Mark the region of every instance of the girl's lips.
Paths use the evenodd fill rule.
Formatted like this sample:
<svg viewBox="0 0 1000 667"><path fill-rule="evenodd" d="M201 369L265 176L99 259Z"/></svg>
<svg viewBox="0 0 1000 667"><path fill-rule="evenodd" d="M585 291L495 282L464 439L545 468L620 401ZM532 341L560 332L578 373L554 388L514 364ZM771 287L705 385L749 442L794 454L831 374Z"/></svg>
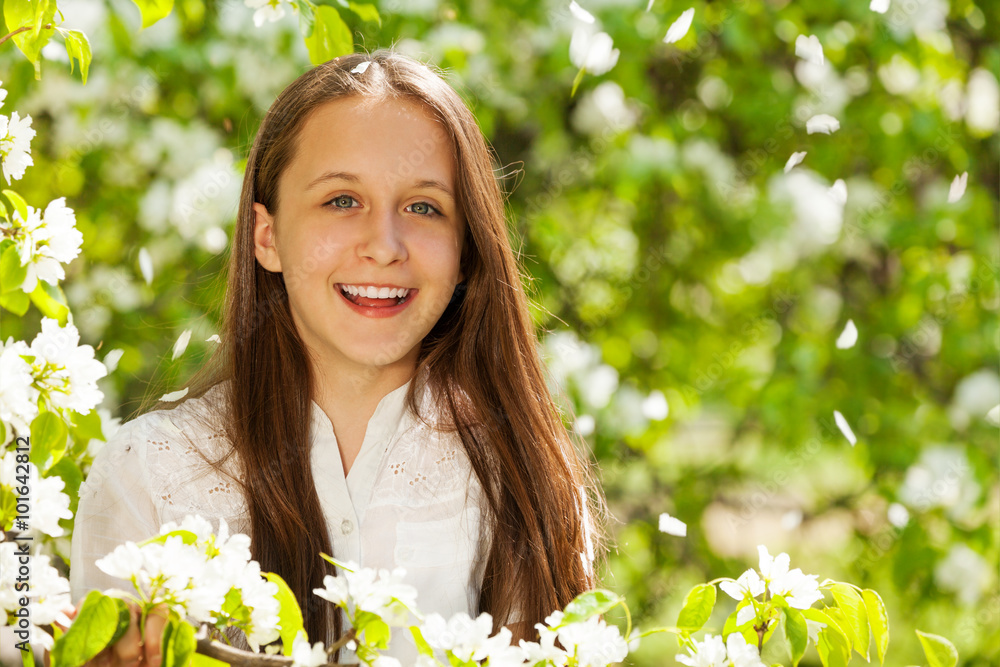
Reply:
<svg viewBox="0 0 1000 667"><path fill-rule="evenodd" d="M403 301L397 304L389 306L377 306L373 307L356 304L345 295L337 284L336 290L346 304L353 310L360 315L371 318L384 318L391 317L400 313L407 308L414 299L419 290L411 288Z"/></svg>

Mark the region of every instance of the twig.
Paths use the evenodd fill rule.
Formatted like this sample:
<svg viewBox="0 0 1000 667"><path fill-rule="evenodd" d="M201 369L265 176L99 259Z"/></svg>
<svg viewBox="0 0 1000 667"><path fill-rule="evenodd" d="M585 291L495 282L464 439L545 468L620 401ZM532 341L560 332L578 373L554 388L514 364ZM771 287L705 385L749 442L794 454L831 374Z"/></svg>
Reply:
<svg viewBox="0 0 1000 667"><path fill-rule="evenodd" d="M291 657L280 655L270 655L254 653L235 648L212 640L209 634L209 625L202 625L196 636L197 641L196 652L203 655L228 663L232 667L291 667L293 662ZM359 667L357 663L327 663L325 667Z"/></svg>
<svg viewBox="0 0 1000 667"><path fill-rule="evenodd" d="M9 39L18 34L32 29L34 26L23 26L16 29L1 38L0 39L0 46ZM55 27L50 23L41 26L41 29L51 29Z"/></svg>

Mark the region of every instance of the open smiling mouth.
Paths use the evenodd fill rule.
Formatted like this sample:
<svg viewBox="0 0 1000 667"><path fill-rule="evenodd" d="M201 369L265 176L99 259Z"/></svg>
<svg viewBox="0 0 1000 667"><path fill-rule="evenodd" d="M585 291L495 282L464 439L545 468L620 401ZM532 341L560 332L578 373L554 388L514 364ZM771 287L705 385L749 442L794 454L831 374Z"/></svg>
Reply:
<svg viewBox="0 0 1000 667"><path fill-rule="evenodd" d="M345 298L355 305L372 308L383 308L401 305L411 299L418 290L412 289L389 289L387 296L367 296L375 291L373 290L365 291L364 288L360 288L338 284L337 287ZM380 290L379 294L385 293Z"/></svg>

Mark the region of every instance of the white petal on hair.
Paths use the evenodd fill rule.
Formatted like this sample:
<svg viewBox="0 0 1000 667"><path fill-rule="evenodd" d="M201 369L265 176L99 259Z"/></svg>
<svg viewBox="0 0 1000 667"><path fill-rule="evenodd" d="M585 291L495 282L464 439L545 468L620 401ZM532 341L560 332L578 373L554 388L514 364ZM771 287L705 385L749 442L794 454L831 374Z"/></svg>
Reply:
<svg viewBox="0 0 1000 667"><path fill-rule="evenodd" d="M847 198L847 192L846 183L841 179L837 179L833 185L828 190L830 196L842 206L846 204Z"/></svg>
<svg viewBox="0 0 1000 667"><path fill-rule="evenodd" d="M823 48L817 36L813 35L800 35L796 38L795 47L795 52L796 56L809 62L820 66L824 64L824 57Z"/></svg>
<svg viewBox="0 0 1000 667"><path fill-rule="evenodd" d="M784 167L784 173L788 173L794 167L802 162L807 154L804 150L803 152L793 152L792 154L788 159Z"/></svg>
<svg viewBox="0 0 1000 667"><path fill-rule="evenodd" d="M141 273L147 285L151 284L153 276L153 266L151 258L147 249L144 247L140 249L138 256L139 265Z"/></svg>
<svg viewBox="0 0 1000 667"><path fill-rule="evenodd" d="M961 199L965 192L967 184L968 172L964 172L960 175L957 175L952 182L949 190L948 203L955 203Z"/></svg>
<svg viewBox="0 0 1000 667"><path fill-rule="evenodd" d="M124 352L125 351L119 347L108 352L104 358L102 363L104 364L108 372L109 373L115 370Z"/></svg>
<svg viewBox="0 0 1000 667"><path fill-rule="evenodd" d="M569 8L574 17L579 20L592 25L595 21L594 16L584 9L574 0L570 2Z"/></svg>
<svg viewBox="0 0 1000 667"><path fill-rule="evenodd" d="M190 340L192 332L190 329L183 331L175 343L173 347L172 360L174 360L181 356L186 349Z"/></svg>
<svg viewBox="0 0 1000 667"><path fill-rule="evenodd" d="M668 513L662 513L659 517L658 527L660 531L673 536L685 537L687 534L687 527L685 523L678 519L669 515Z"/></svg>
<svg viewBox="0 0 1000 667"><path fill-rule="evenodd" d="M214 334L205 340L207 341L205 342L210 342L221 343L221 339L219 335L218 334Z"/></svg>
<svg viewBox="0 0 1000 667"><path fill-rule="evenodd" d="M890 0L871 0L870 5L870 9L878 13L885 13L888 9L890 4Z"/></svg>
<svg viewBox="0 0 1000 667"><path fill-rule="evenodd" d="M678 41L686 35L691 25L694 14L694 8L689 8L683 12L680 16L669 28L663 40L664 43L673 43Z"/></svg>
<svg viewBox="0 0 1000 667"><path fill-rule="evenodd" d="M852 319L849 319L846 324L843 330L836 341L836 347L839 349L848 349L854 346L858 337L858 331Z"/></svg>
<svg viewBox="0 0 1000 667"><path fill-rule="evenodd" d="M189 389L190 388L186 387L182 389L174 392L169 392L162 395L159 400L163 402L173 402L179 400L188 394Z"/></svg>
<svg viewBox="0 0 1000 667"><path fill-rule="evenodd" d="M366 60L357 64L350 72L357 74L363 74L367 69L372 62L370 60Z"/></svg>
<svg viewBox="0 0 1000 667"><path fill-rule="evenodd" d="M835 422L842 433L853 447L856 443L857 439L850 426L844 417L840 412L835 410L834 415Z"/></svg>
<svg viewBox="0 0 1000 667"><path fill-rule="evenodd" d="M806 125L808 134L819 133L830 134L836 131L840 128L840 122L835 118L827 114L819 114L808 119Z"/></svg>

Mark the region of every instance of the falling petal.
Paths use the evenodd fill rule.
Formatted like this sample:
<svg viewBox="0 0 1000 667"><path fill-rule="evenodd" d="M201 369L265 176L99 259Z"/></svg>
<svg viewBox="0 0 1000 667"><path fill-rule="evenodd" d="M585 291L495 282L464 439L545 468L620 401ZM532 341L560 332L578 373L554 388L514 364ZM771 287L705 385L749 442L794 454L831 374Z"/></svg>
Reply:
<svg viewBox="0 0 1000 667"><path fill-rule="evenodd" d="M885 13L888 9L890 4L890 0L871 0L870 5L870 9L878 13Z"/></svg>
<svg viewBox="0 0 1000 667"><path fill-rule="evenodd" d="M570 2L569 8L574 17L579 20L592 25L595 21L594 16L584 9L575 1Z"/></svg>
<svg viewBox="0 0 1000 667"><path fill-rule="evenodd" d="M147 249L144 247L140 249L138 257L140 270L143 277L148 286L151 283L153 276L153 264L149 253Z"/></svg>
<svg viewBox="0 0 1000 667"><path fill-rule="evenodd" d="M788 159L784 167L784 173L788 173L794 167L802 162L807 154L804 150L803 152L794 152Z"/></svg>
<svg viewBox="0 0 1000 667"><path fill-rule="evenodd" d="M838 130L840 126L839 121L832 116L825 114L819 114L808 119L806 125L808 134L819 133L830 134Z"/></svg>
<svg viewBox="0 0 1000 667"><path fill-rule="evenodd" d="M173 349L172 360L174 360L181 356L186 349L190 340L192 332L188 329L183 332L182 333L174 344Z"/></svg>
<svg viewBox="0 0 1000 667"><path fill-rule="evenodd" d="M659 517L659 530L667 534L675 536L684 537L687 535L687 527L685 523L674 517L666 513L662 513Z"/></svg>
<svg viewBox="0 0 1000 667"><path fill-rule="evenodd" d="M359 63L353 68L352 67L351 73L362 74L365 72L371 63L371 60L366 60Z"/></svg>
<svg viewBox="0 0 1000 667"><path fill-rule="evenodd" d="M961 175L957 175L951 184L948 197L948 203L954 203L960 200L966 191L968 173L964 171Z"/></svg>
<svg viewBox="0 0 1000 667"><path fill-rule="evenodd" d="M694 8L689 8L683 12L680 16L669 28L663 40L664 43L675 43L686 35L691 25L694 14Z"/></svg>
<svg viewBox="0 0 1000 667"><path fill-rule="evenodd" d="M115 370L124 352L121 348L117 348L108 352L104 358L103 363L109 373Z"/></svg>
<svg viewBox="0 0 1000 667"><path fill-rule="evenodd" d="M837 179L833 185L828 190L830 196L841 205L845 205L847 200L847 192L846 183L841 179Z"/></svg>
<svg viewBox="0 0 1000 667"><path fill-rule="evenodd" d="M669 413L669 406L663 393L659 390L653 390L642 403L642 412L645 417L652 420L661 420L666 418Z"/></svg>
<svg viewBox="0 0 1000 667"><path fill-rule="evenodd" d="M206 342L210 342L221 343L221 339L219 335L215 334L206 339Z"/></svg>
<svg viewBox="0 0 1000 667"><path fill-rule="evenodd" d="M824 65L824 55L822 46L817 36L813 35L800 35L796 38L795 47L795 52L796 56L816 65Z"/></svg>
<svg viewBox="0 0 1000 667"><path fill-rule="evenodd" d="M986 420L992 425L1000 427L1000 403L998 405L989 410L986 415Z"/></svg>
<svg viewBox="0 0 1000 667"><path fill-rule="evenodd" d="M187 395L190 388L186 387L182 389L174 392L170 392L166 393L160 397L159 401L164 402L173 402L178 400L182 398Z"/></svg>
<svg viewBox="0 0 1000 667"><path fill-rule="evenodd" d="M849 319L846 324L843 330L836 341L836 347L839 349L848 349L854 346L858 337L858 331L852 319Z"/></svg>
<svg viewBox="0 0 1000 667"><path fill-rule="evenodd" d="M648 4L647 5L646 10L648 13L651 9L653 5L655 0L649 0Z"/></svg>
<svg viewBox="0 0 1000 667"><path fill-rule="evenodd" d="M737 614L736 625L740 626L754 619L756 614L755 609L753 604L748 604L740 609Z"/></svg>
<svg viewBox="0 0 1000 667"><path fill-rule="evenodd" d="M834 415L835 422L842 433L853 447L856 443L857 439L848 423L844 417L840 412L835 410Z"/></svg>

